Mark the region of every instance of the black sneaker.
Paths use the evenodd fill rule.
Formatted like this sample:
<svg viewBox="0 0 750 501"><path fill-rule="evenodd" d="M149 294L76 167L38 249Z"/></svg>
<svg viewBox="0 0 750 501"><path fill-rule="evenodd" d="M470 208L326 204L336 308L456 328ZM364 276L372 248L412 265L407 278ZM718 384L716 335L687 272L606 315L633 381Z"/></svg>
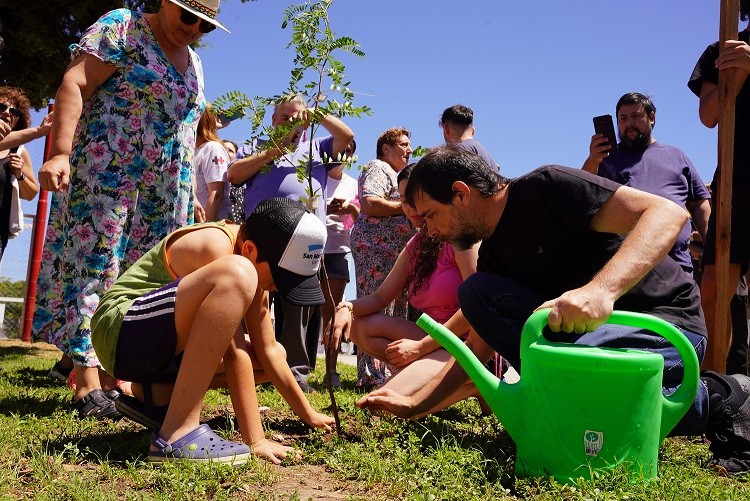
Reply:
<svg viewBox="0 0 750 501"><path fill-rule="evenodd" d="M710 464L724 474L738 474L750 471L750 391L750 378L741 374L726 376L707 371L702 374L702 378L710 378L719 383L726 389L727 397L723 399L719 394L709 395L709 414L706 435L710 442L709 448L713 454Z"/></svg>
<svg viewBox="0 0 750 501"><path fill-rule="evenodd" d="M73 369L73 366L67 369L62 367L59 361L54 364L54 365L48 374L51 377L64 383L67 383L70 374Z"/></svg>
<svg viewBox="0 0 750 501"><path fill-rule="evenodd" d="M100 419L110 419L117 420L123 417L115 407L115 402L108 397L102 389L94 389L86 395L78 400L72 402L72 407L78 414L82 418L90 416Z"/></svg>

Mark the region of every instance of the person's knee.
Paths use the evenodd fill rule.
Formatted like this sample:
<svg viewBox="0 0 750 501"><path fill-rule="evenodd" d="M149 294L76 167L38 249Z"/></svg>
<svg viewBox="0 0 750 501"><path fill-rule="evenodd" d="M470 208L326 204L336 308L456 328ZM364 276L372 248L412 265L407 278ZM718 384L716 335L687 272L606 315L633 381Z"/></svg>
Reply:
<svg viewBox="0 0 750 501"><path fill-rule="evenodd" d="M350 336L351 341L358 345L364 341L366 336L365 333L366 330L364 325L367 321L365 317L362 317L351 323Z"/></svg>
<svg viewBox="0 0 750 501"><path fill-rule="evenodd" d="M478 289L484 281L482 277L478 276L478 273L474 273L467 278L458 288L458 295L459 301L462 305L465 302L469 302L473 296L477 293Z"/></svg>
<svg viewBox="0 0 750 501"><path fill-rule="evenodd" d="M230 343L225 352L223 359L225 364L231 363L241 358L248 356L248 354L243 347L237 347L234 343Z"/></svg>
<svg viewBox="0 0 750 501"><path fill-rule="evenodd" d="M232 290L232 292L237 294L236 301L243 298L249 303L254 299L258 284L257 273L252 263L247 259L241 256L233 255L226 256L216 261L216 265L211 275L215 287L227 288Z"/></svg>

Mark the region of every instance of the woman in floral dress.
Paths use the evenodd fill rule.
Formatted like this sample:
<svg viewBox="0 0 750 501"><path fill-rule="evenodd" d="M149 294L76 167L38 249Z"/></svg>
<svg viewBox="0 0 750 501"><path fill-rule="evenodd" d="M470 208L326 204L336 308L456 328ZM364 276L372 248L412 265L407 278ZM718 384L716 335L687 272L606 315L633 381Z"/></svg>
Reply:
<svg viewBox="0 0 750 501"><path fill-rule="evenodd" d="M41 187L54 192L37 291L37 303L33 325L36 336L56 345L73 360L77 384L72 405L81 416L120 417L113 404L118 394L114 390L114 380L99 369L100 364L90 342L90 320L102 295L122 272L170 232L193 221L192 162L197 123L205 106L201 60L188 46L216 26L223 28L215 19L219 0L164 0L158 13L142 14L119 8L104 15L85 32L79 44L71 46L73 59L58 90L52 130L53 143L50 158L41 168L39 176Z"/></svg>
<svg viewBox="0 0 750 501"><path fill-rule="evenodd" d="M390 271L399 254L413 234L414 230L402 210L399 198L397 175L408 163L412 151L409 131L403 128L392 128L382 133L377 142L377 159L370 161L364 168L358 180L359 198L361 205L360 216L355 223L351 234L352 254L355 265L357 298L374 293ZM383 382L389 376L386 365L360 350L357 357L358 375L357 387L367 390ZM386 314L406 318L408 307L405 295L382 310Z"/></svg>

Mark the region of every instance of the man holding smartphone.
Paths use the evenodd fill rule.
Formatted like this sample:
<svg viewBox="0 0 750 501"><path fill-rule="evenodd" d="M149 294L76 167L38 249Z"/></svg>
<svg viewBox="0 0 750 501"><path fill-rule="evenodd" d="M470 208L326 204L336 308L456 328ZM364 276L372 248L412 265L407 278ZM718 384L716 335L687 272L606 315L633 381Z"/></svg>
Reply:
<svg viewBox="0 0 750 501"><path fill-rule="evenodd" d="M587 171L631 187L669 199L688 211L697 230L703 239L706 235L710 210L710 194L690 159L678 148L657 142L653 136L656 108L650 98L640 93L633 92L622 95L616 106L617 127L620 140L619 147L609 144L604 134L595 134L591 139L589 155L582 168ZM689 222L683 229L669 254L686 272L692 273L693 267L689 249L691 230Z"/></svg>

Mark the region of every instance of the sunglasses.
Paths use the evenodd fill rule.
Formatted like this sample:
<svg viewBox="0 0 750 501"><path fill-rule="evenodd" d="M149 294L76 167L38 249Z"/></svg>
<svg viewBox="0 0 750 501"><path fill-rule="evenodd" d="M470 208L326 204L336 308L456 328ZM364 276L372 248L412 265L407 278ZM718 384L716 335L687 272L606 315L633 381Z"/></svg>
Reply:
<svg viewBox="0 0 750 501"><path fill-rule="evenodd" d="M184 24L190 26L194 25L196 22L200 20L199 30L205 34L210 32L217 28L215 25L207 21L200 18L196 15L180 7L181 12L180 15L180 21Z"/></svg>
<svg viewBox="0 0 750 501"><path fill-rule="evenodd" d="M3 103L0 103L0 113L3 113L7 111L13 116L17 118L19 118L22 116L22 112L17 108L8 105Z"/></svg>

